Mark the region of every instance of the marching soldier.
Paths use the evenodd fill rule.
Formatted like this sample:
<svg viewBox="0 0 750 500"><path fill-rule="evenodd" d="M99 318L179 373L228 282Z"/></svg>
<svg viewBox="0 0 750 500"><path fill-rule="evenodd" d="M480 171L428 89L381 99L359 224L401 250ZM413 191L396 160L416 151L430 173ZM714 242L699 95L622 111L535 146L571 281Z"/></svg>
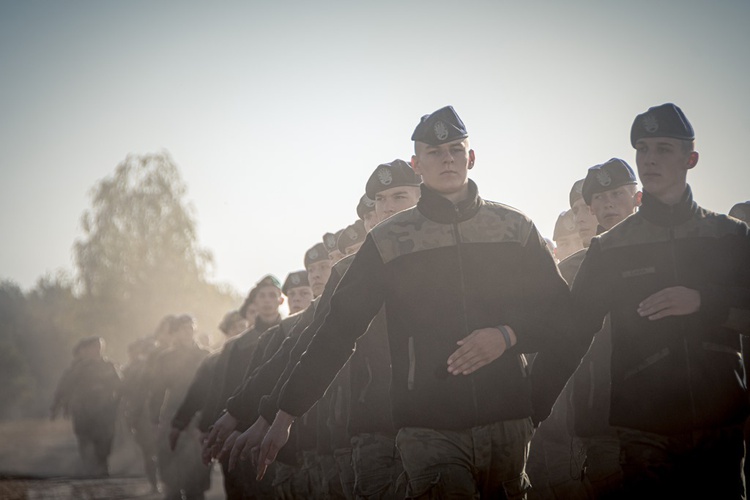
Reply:
<svg viewBox="0 0 750 500"><path fill-rule="evenodd" d="M741 467L743 452L742 423L749 412L736 318L750 309L750 234L747 225L732 218L702 209L693 199L686 174L699 163L692 126L680 108L670 103L653 107L636 117L631 128L631 144L636 150L636 165L643 189L642 204L637 213L594 239L572 286L583 349L609 312L612 339L610 424L618 427L625 491L627 498L664 498L668 497L743 498Z"/></svg>
<svg viewBox="0 0 750 500"><path fill-rule="evenodd" d="M412 137L415 142L414 171L422 176L421 198L416 208L404 211L373 228L331 298L330 310L281 393L278 412L260 448L258 471L261 476L285 442L292 422L314 404L352 352L355 342L385 303L392 368L392 406L398 446L408 481L407 496L437 494L472 497L476 495L522 497L529 485L524 469L534 419L546 417L535 410L548 411L565 381L557 379L556 346L569 338L557 325L567 324L568 288L561 279L545 243L528 218L516 210L480 198L475 183L466 177L475 160L464 124L450 106L423 117ZM521 351L541 352L540 386L533 388Z"/></svg>
<svg viewBox="0 0 750 500"><path fill-rule="evenodd" d="M56 391L50 413L51 419L55 419L61 410L65 416L71 417L85 474L95 476L108 476L108 458L111 452L121 385L120 377L113 363L102 356L104 341L98 336L83 338L75 347L73 363L63 375Z"/></svg>

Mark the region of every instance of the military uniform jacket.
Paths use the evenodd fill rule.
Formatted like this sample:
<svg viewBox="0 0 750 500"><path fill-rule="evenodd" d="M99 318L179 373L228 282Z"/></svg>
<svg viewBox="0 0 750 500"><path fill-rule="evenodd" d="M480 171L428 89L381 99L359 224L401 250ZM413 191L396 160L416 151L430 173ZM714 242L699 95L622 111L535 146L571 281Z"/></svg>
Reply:
<svg viewBox="0 0 750 500"><path fill-rule="evenodd" d="M395 436L395 430L393 426L390 396L391 369L390 354L387 335L387 327L383 308L372 321L364 335L357 340L356 349L349 362L350 376L350 406L348 429L352 436L362 433L380 433Z"/></svg>
<svg viewBox="0 0 750 500"><path fill-rule="evenodd" d="M280 317L273 323L266 323L257 317L254 327L245 331L238 336L228 340L223 347L216 364L211 384L212 390L204 407L199 424L199 429L208 429L217 419L225 408L227 400L234 392L238 385L242 383L245 370L253 355L261 334L281 321Z"/></svg>
<svg viewBox="0 0 750 500"><path fill-rule="evenodd" d="M730 327L733 319L747 313L750 306L750 235L746 225L728 217L702 209L693 201L689 186L680 203L670 208L645 192L639 212L593 240L573 285L573 294L585 346L593 334L601 328L604 315L610 311L612 338L610 424L656 433L668 434L741 422L747 414L747 399L738 331ZM699 311L690 315L672 316L653 321L636 313L639 303L663 288L681 286L700 291Z"/></svg>
<svg viewBox="0 0 750 500"><path fill-rule="evenodd" d="M227 411L244 424L252 424L258 417L258 409L261 397L271 392L286 364L289 352L300 332L312 321L316 306L316 300L311 305L301 313L290 317L295 319L293 323L287 323L282 330L280 325L269 330L272 336L265 348L263 356L259 359L255 359L248 368L243 382L226 402ZM274 342L281 340L280 344L274 350ZM258 367L253 367L255 360L259 363Z"/></svg>
<svg viewBox="0 0 750 500"><path fill-rule="evenodd" d="M507 206L481 199L473 181L469 181L470 197L457 205L422 185L422 196L416 207L399 213L372 229L334 293L328 315L285 387L278 407L294 416L303 413L321 394L351 354L355 344L379 309L385 304L392 369L391 396L395 428L410 426L444 429L457 429L532 416L531 385L524 357L517 353L545 350L555 345L561 317L568 313L569 289L559 274L545 243L530 220L523 214ZM517 347L469 376L452 376L447 371L447 359L458 347L457 343L475 330L502 324L510 325L519 337ZM550 385L558 394L565 382Z"/></svg>
<svg viewBox="0 0 750 500"><path fill-rule="evenodd" d="M190 423L197 412L201 411L207 402L208 395L210 394L213 375L219 356L219 351L209 355L202 361L179 408L172 419L171 426L180 430L184 430ZM207 432L209 428L199 429L203 432Z"/></svg>

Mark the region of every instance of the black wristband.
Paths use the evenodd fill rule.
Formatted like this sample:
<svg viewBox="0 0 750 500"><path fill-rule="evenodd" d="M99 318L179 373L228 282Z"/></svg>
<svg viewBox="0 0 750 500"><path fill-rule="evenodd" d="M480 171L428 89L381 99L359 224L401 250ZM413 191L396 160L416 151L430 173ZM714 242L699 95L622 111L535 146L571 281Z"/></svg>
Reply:
<svg viewBox="0 0 750 500"><path fill-rule="evenodd" d="M511 337L509 332L505 325L498 325L496 328L500 331L505 341L506 345L506 350L511 348L512 346Z"/></svg>

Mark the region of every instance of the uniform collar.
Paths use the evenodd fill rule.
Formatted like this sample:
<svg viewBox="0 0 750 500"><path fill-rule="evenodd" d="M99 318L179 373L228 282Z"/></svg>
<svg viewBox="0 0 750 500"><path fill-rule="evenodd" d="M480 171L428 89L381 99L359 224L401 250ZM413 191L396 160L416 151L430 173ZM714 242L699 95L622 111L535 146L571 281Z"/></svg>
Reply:
<svg viewBox="0 0 750 500"><path fill-rule="evenodd" d="M275 320L269 323L264 322L260 317L256 317L256 320L254 328L258 333L264 332L268 329L280 323L281 321L281 317L282 316L278 315Z"/></svg>
<svg viewBox="0 0 750 500"><path fill-rule="evenodd" d="M469 194L467 198L456 204L452 202L432 189L428 188L425 184L421 184L421 196L417 206L418 210L427 218L436 222L445 224L461 222L465 221L473 217L479 211L484 201L479 197L476 183L469 178L468 183Z"/></svg>
<svg viewBox="0 0 750 500"><path fill-rule="evenodd" d="M672 226L684 223L694 216L698 212L699 208L697 204L693 199L692 192L689 184L678 203L674 205L666 205L644 190L642 198L642 203L638 213L651 222L661 226Z"/></svg>

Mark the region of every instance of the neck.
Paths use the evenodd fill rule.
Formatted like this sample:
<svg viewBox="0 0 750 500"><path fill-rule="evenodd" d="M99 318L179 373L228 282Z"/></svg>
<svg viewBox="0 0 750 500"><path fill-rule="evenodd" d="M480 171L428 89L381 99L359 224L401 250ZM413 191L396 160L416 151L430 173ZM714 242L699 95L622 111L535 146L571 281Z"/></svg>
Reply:
<svg viewBox="0 0 750 500"><path fill-rule="evenodd" d="M681 201L687 187L687 183L685 182L666 191L662 193L657 194L653 193L649 193L656 199L662 203L668 206L672 206L677 204Z"/></svg>
<svg viewBox="0 0 750 500"><path fill-rule="evenodd" d="M263 323L268 324L275 322L279 315L278 312L275 313L269 316L260 316L258 317Z"/></svg>
<svg viewBox="0 0 750 500"><path fill-rule="evenodd" d="M469 188L468 182L463 184L463 185L459 191L447 194L439 193L444 197L450 201L455 205L465 200L469 197Z"/></svg>

